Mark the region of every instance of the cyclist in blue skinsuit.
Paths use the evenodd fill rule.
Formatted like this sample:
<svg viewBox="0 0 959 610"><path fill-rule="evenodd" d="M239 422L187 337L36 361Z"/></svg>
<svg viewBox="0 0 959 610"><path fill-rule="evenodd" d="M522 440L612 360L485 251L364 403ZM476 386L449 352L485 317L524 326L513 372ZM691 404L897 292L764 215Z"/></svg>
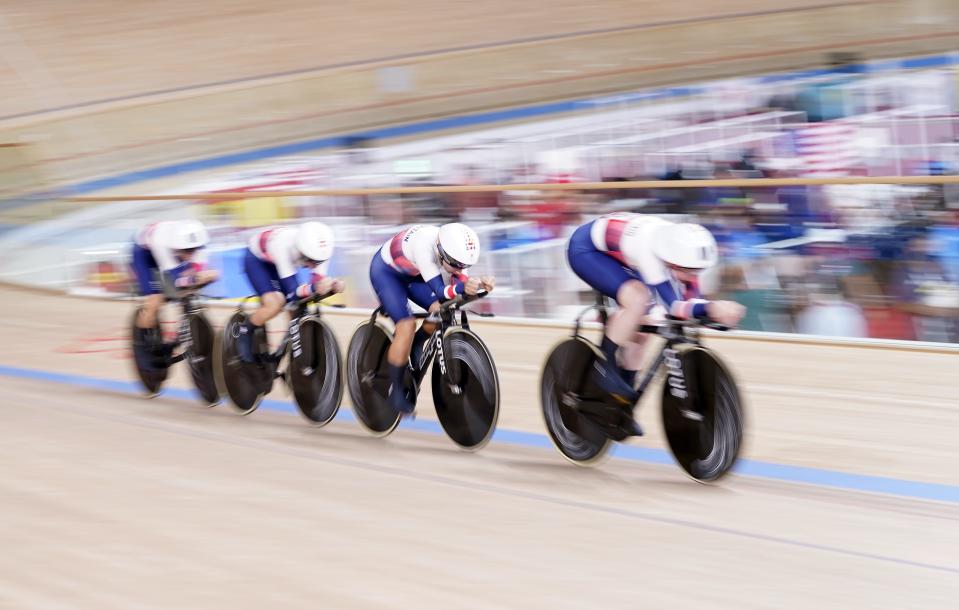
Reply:
<svg viewBox="0 0 959 610"><path fill-rule="evenodd" d="M745 314L745 308L738 303L727 301L709 301L699 298L698 277L701 271L715 265L718 260L718 248L712 235L703 226L686 223L673 223L654 216L630 213L614 213L594 220L578 228L571 237L567 249L567 258L572 269L582 280L606 296L615 299L620 308L610 319L601 346L605 359L596 361L593 377L598 385L629 409L639 397L633 386L636 372L642 361L643 348L647 337L635 331L657 300L671 315L681 318L707 318L721 324L735 326ZM634 434L643 434L637 425ZM618 363L617 354L624 366Z"/></svg>
<svg viewBox="0 0 959 610"><path fill-rule="evenodd" d="M163 282L175 288L186 288L215 281L219 275L215 270L207 269L205 248L209 241L209 235L203 224L194 220L179 221L164 221L152 223L139 230L135 236L132 251L132 267L142 296L146 297L136 319L137 345L154 346L156 354L162 361L164 350L171 351L172 345L165 346L160 335L155 331L158 312L166 299L162 286ZM144 368L152 368L155 362L144 350L134 354Z"/></svg>
<svg viewBox="0 0 959 610"><path fill-rule="evenodd" d="M436 327L434 323L424 322L417 331L408 300L429 311L437 311L440 303L461 294L474 295L481 289L491 291L496 281L491 277L469 278L464 272L478 261L480 250L479 238L472 229L460 223L450 223L442 226L414 225L398 233L378 250L371 261L370 272L371 283L385 311L395 324L394 339L387 355L391 382L389 402L400 413L412 413L415 408L413 397L407 396L402 382L411 356L415 362L423 346Z"/></svg>
<svg viewBox="0 0 959 610"><path fill-rule="evenodd" d="M297 226L265 228L250 238L244 261L244 271L252 286L261 299L260 307L248 317L247 324L241 327L237 347L240 358L246 362L255 362L254 335L262 329L267 322L281 312L285 304L315 294L337 293L343 291L344 285L340 279L327 277L329 263L334 247L334 236L332 230L324 223L312 221ZM310 283L298 284L297 271L302 267L312 270Z"/></svg>

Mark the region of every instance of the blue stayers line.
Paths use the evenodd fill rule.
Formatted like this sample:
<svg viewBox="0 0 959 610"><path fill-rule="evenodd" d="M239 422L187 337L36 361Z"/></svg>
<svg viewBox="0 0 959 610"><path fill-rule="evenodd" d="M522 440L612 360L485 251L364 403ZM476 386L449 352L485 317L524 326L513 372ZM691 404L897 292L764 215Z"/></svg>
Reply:
<svg viewBox="0 0 959 610"><path fill-rule="evenodd" d="M948 485L865 475L741 459L735 470L739 475L848 490L877 493L924 500L932 500L959 504L959 486ZM0 366L0 375L17 378L49 382L129 394L142 394L142 387L137 383L5 366ZM662 449L640 447L629 445L618 445L615 452L618 458L640 462L658 464L672 464L673 460L668 452ZM499 428L494 434L493 440L507 444L550 449L553 443L544 435ZM403 423L403 428L436 435L443 435L442 427L436 421L417 420ZM296 414L296 408L289 402L264 399L259 408ZM197 400L197 393L192 390L171 388L162 390L164 395L180 399ZM336 418L345 421L356 421L351 412L341 410Z"/></svg>

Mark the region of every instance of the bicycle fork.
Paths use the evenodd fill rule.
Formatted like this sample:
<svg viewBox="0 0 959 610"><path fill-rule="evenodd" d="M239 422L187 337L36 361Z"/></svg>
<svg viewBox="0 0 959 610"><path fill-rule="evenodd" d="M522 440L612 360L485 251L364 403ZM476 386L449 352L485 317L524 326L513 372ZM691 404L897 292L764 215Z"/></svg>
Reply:
<svg viewBox="0 0 959 610"><path fill-rule="evenodd" d="M686 371L680 358L672 343L669 343L662 351L657 361L657 367L664 361L667 375L666 381L670 395L682 403L684 407L679 410L681 415L687 419L698 422L704 421L703 414L691 408L693 402L690 397L690 389L687 383Z"/></svg>
<svg viewBox="0 0 959 610"><path fill-rule="evenodd" d="M454 359L446 360L449 349L448 342L443 338L443 328L437 328L430 339L425 344L418 362L410 362L416 387L419 387L431 361L435 356L442 376L453 394L458 395L462 393L462 389L456 381L459 377L459 363Z"/></svg>
<svg viewBox="0 0 959 610"><path fill-rule="evenodd" d="M450 350L450 344L442 335L442 331L438 329L434 335L438 361L441 373L444 377L451 392L455 395L460 395L463 390L459 384L460 380L460 364L456 359L450 358L447 362L447 355Z"/></svg>

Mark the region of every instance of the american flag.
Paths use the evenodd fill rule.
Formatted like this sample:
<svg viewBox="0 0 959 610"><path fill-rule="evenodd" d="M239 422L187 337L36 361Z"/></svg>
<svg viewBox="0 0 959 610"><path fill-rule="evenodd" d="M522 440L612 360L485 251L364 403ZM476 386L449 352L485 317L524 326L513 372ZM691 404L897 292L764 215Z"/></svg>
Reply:
<svg viewBox="0 0 959 610"><path fill-rule="evenodd" d="M859 156L856 146L857 129L854 125L839 120L813 124L793 131L796 155L802 160L806 175L817 177L841 176L849 175L854 167L858 164Z"/></svg>

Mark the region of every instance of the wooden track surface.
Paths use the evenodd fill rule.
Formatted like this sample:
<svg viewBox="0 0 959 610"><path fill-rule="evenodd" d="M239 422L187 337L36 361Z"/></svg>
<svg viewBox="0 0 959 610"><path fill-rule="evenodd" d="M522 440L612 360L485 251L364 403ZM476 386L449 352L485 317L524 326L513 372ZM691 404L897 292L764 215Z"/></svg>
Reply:
<svg viewBox="0 0 959 610"><path fill-rule="evenodd" d="M754 0L700 0L680 6L649 0L553 0L547 8L536 0L489 0L479 3L420 0L408 4L382 0L360 0L347 3L307 0L283 0L267 3L256 0L209 0L200 4L184 0L165 1L161 7L120 0L95 0L78 3L59 0L42 0L25 4L16 0L0 1L4 35L0 43L9 62L0 73L0 84L5 92L1 116L166 90L187 88L346 63L539 38L562 37L579 32L683 20L705 20L749 12L785 10L832 4L876 4L857 1L831 3L814 0L768 0L759 8Z"/></svg>
<svg viewBox="0 0 959 610"><path fill-rule="evenodd" d="M124 327L132 305L1 289L0 313L5 319L0 418L5 440L0 445L0 499L6 511L0 523L0 608L237 608L288 607L547 608L688 606L706 608L954 608L959 588L959 499L934 502L915 497L867 494L839 485L799 484L735 474L718 486L699 486L683 478L676 467L616 458L595 469L576 469L550 448L496 439L478 454L459 453L445 437L402 426L388 439L373 439L347 419L316 430L291 414L262 409L245 418L168 396L146 401L121 388L85 387L14 376L11 371L29 369L107 380L131 380ZM748 460L944 485L956 491L956 356L838 347L761 344L729 337L710 339L742 383L749 410ZM503 395L500 429L543 434L537 395L539 366L560 329L476 324L497 359ZM656 409L647 403L640 416L650 435L633 443L636 447L662 448ZM344 349L357 316L327 315ZM422 396L418 423L432 418L428 396ZM181 374L172 385L187 387Z"/></svg>

